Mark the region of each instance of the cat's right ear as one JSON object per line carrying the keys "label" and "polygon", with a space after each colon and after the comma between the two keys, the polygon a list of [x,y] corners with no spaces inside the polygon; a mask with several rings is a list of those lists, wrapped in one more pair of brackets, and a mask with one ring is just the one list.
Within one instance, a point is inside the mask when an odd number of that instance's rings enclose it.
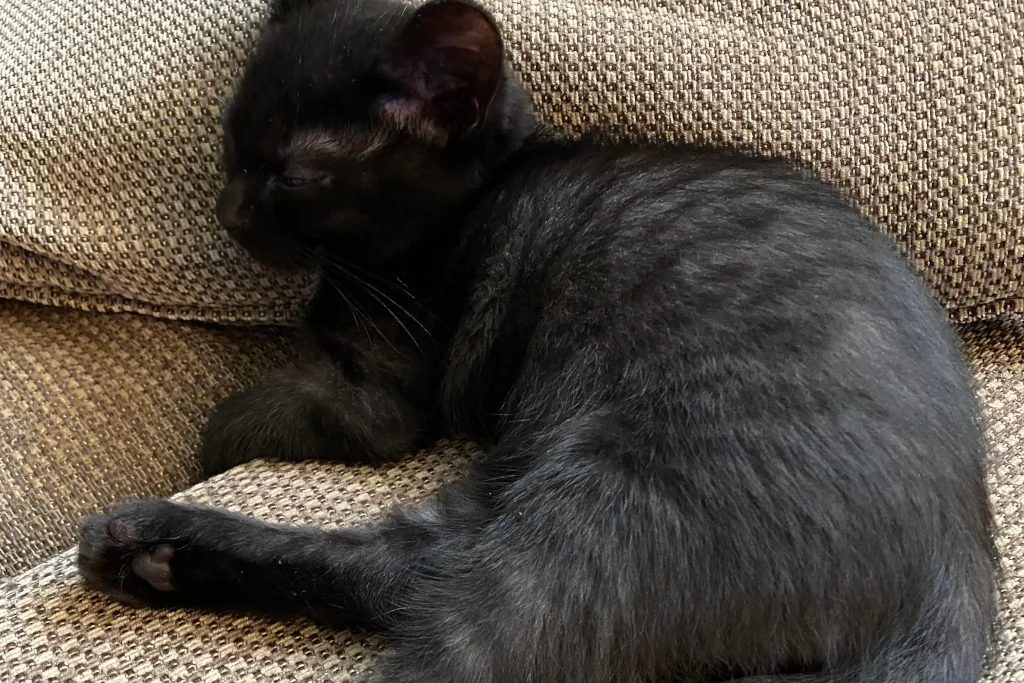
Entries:
{"label": "cat's right ear", "polygon": [[385,120],[430,143],[441,144],[477,131],[483,123],[503,78],[504,57],[502,40],[495,22],[487,12],[474,3],[463,0],[433,0],[417,9],[379,66],[380,73],[387,85],[377,104],[379,113]]}

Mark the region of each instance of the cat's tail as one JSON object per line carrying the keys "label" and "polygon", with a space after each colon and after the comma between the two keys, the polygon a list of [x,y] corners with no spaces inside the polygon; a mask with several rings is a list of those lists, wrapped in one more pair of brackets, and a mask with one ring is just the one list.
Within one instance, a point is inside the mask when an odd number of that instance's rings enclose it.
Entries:
{"label": "cat's tail", "polygon": [[[989,580],[961,581],[954,579],[955,572],[941,571],[937,574],[929,607],[921,611],[912,627],[900,637],[888,640],[865,652],[856,660],[821,673],[814,673],[762,675],[738,679],[730,683],[978,683],[982,676],[987,652],[993,634],[996,606],[994,585]],[[991,576],[991,565],[983,559],[984,566],[978,576]]]}
{"label": "cat's tail", "polygon": [[981,677],[984,663],[984,650],[973,648],[967,652],[962,645],[953,647],[947,652],[927,652],[897,649],[871,660],[828,672],[816,673],[762,675],[733,680],[729,683],[978,683]]}

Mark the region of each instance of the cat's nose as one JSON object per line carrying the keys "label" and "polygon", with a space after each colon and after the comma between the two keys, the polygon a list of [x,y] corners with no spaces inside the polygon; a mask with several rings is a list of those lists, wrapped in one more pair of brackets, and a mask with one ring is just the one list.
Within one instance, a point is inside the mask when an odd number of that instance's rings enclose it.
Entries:
{"label": "cat's nose", "polygon": [[233,229],[244,227],[248,217],[248,208],[245,204],[245,185],[239,180],[233,180],[227,184],[221,193],[216,206],[216,213],[218,220],[224,228]]}

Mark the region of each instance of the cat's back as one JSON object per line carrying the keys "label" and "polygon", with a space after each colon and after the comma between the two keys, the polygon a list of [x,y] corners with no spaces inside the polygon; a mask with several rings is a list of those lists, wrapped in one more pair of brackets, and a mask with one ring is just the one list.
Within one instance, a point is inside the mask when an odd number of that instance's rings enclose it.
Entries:
{"label": "cat's back", "polygon": [[527,150],[509,169],[478,213],[485,253],[490,248],[522,260],[515,265],[561,290],[566,278],[601,279],[604,289],[628,288],[660,272],[688,288],[696,302],[731,297],[734,304],[767,285],[799,284],[802,289],[835,285],[846,271],[872,270],[886,280],[915,280],[891,244],[835,189],[784,161],[692,146],[635,147],[583,142],[555,142]]}
{"label": "cat's back", "polygon": [[[951,325],[923,283],[889,241],[835,190],[781,162],[685,149],[638,150],[569,145],[542,151],[515,166],[477,214],[479,272],[452,346],[445,395],[464,399],[453,403],[455,413],[517,416],[498,431],[532,420],[552,426],[598,414],[604,430],[610,423],[628,432],[631,448],[672,497],[685,489],[699,498],[709,491],[744,491],[771,498],[784,520],[805,515],[840,527],[848,522],[830,515],[850,512],[871,516],[876,505],[891,506],[886,515],[942,520],[957,507],[982,536],[988,522],[984,493],[984,443],[970,376]],[[748,512],[725,505],[715,519],[744,518]]]}
{"label": "cat's back", "polygon": [[[636,410],[666,413],[673,420],[718,420],[726,403],[737,420],[824,421],[832,430],[841,411],[873,433],[931,434],[940,422],[962,439],[975,462],[981,449],[970,380],[946,316],[894,245],[834,189],[784,162],[733,153],[683,147],[636,148],[584,143],[555,143],[524,152],[492,190],[473,218],[476,237],[471,258],[480,268],[455,341],[455,368],[502,367],[501,373],[478,373],[492,382],[493,405],[518,382],[524,401],[545,403],[534,410],[557,416],[580,393],[637,403]],[[660,406],[647,402],[652,387],[658,387]],[[545,378],[556,378],[550,388],[537,392]],[[448,379],[457,385],[467,373],[456,372]],[[692,400],[692,393],[708,398],[706,405]],[[945,402],[930,402],[933,396],[949,396]]]}
{"label": "cat's back", "polygon": [[487,264],[479,276],[492,298],[503,291],[539,316],[558,308],[558,314],[603,327],[613,308],[617,319],[644,318],[649,324],[659,318],[663,326],[698,328],[711,335],[719,325],[734,340],[750,327],[760,335],[791,322],[882,319],[919,322],[893,326],[910,331],[946,326],[944,315],[894,245],[832,187],[783,161],[689,146],[640,147],[558,142],[525,151],[490,192],[474,218],[473,261]]}

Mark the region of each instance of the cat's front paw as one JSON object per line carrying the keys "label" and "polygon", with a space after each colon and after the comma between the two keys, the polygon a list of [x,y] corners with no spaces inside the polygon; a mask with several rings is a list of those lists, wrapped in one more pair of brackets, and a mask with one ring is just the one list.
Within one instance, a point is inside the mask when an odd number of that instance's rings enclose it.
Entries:
{"label": "cat's front paw", "polygon": [[315,434],[304,416],[305,400],[299,391],[292,400],[285,391],[278,391],[276,385],[269,383],[230,396],[216,407],[206,426],[200,458],[205,474],[212,476],[254,459],[263,458],[294,460],[308,459],[310,449],[306,445]]}
{"label": "cat's front paw", "polygon": [[108,513],[91,516],[82,522],[78,558],[78,568],[84,584],[129,604],[166,605],[175,603],[174,560],[177,547],[188,543],[188,508],[165,500],[153,499],[127,503]]}

